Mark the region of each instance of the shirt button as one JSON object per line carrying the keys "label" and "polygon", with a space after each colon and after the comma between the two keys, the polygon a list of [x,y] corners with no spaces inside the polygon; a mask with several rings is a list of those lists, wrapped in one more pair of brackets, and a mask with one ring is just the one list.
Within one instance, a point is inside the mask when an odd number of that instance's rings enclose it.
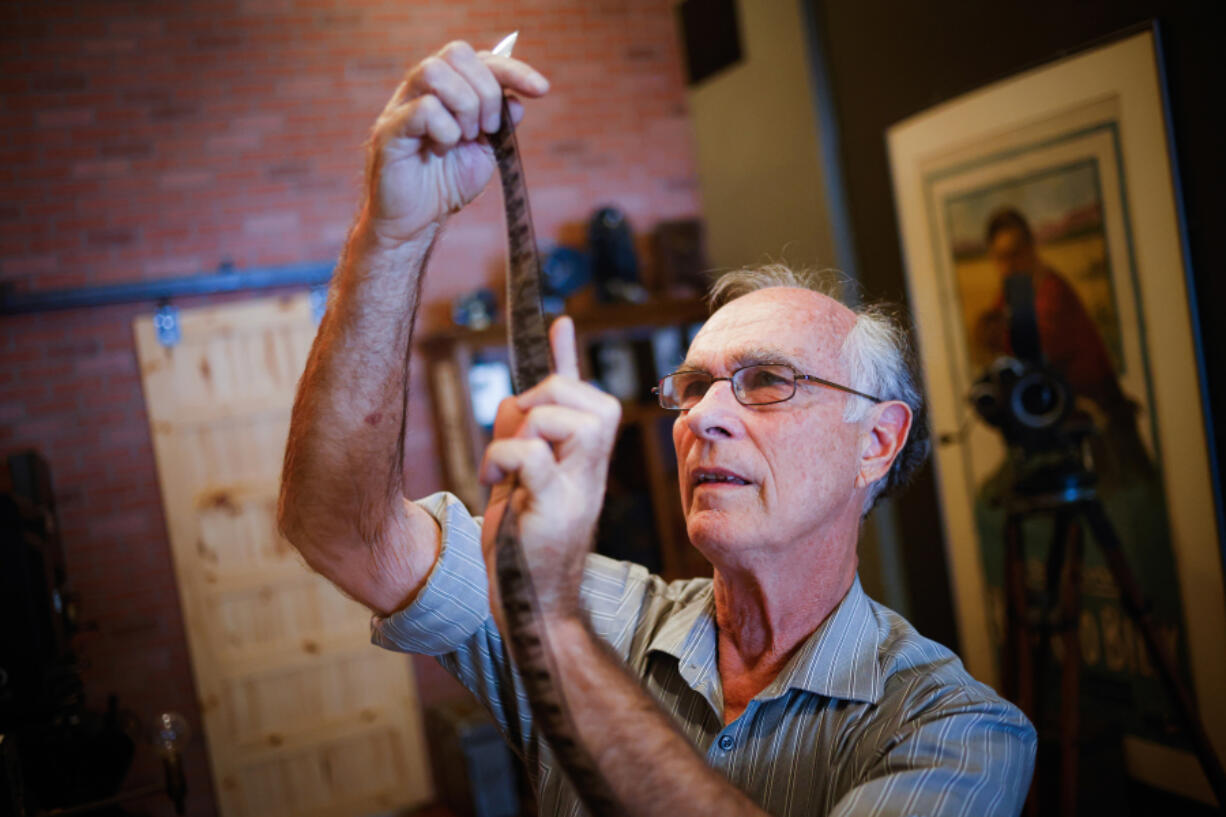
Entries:
{"label": "shirt button", "polygon": [[732,736],[725,734],[719,738],[718,744],[721,749],[725,751],[729,751],[735,746],[735,742]]}

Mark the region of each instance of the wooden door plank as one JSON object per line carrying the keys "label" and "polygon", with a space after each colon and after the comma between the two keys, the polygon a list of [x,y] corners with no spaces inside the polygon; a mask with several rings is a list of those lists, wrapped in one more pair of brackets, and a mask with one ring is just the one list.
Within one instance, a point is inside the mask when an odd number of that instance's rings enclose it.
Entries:
{"label": "wooden door plank", "polygon": [[314,333],[306,295],[180,312],[181,343],[170,349],[158,345],[150,317],[136,319],[134,327],[175,571],[221,812],[227,817],[246,815],[360,814],[412,806],[430,798],[419,711],[410,663],[402,656],[384,653],[369,645],[369,613],[308,569],[275,529],[275,505],[291,400]]}

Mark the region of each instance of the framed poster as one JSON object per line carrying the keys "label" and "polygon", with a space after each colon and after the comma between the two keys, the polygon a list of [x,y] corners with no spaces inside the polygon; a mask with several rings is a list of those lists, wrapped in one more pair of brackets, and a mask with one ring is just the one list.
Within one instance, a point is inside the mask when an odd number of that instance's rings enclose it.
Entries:
{"label": "framed poster", "polygon": [[[1226,602],[1185,269],[1154,36],[1149,30],[1009,78],[930,109],[888,129],[888,142],[895,197],[930,403],[937,473],[962,654],[972,674],[999,687],[998,658],[1003,629],[1003,500],[1018,484],[1017,456],[1009,457],[1003,435],[976,413],[968,397],[994,360],[1015,353],[1017,302],[1006,297],[1006,281],[1023,278],[1044,360],[1070,384],[1072,406],[1093,430],[1086,438],[1100,499],[1143,590],[1152,599],[1160,636],[1174,653],[1219,755],[1226,755]],[[1088,538],[1080,627],[1084,681],[1122,721],[1129,769],[1139,780],[1209,800],[1209,788],[1174,721],[1173,712],[1092,538]],[[1035,517],[1023,527],[1030,590],[1044,586],[1043,551],[1051,541],[1051,521]]]}

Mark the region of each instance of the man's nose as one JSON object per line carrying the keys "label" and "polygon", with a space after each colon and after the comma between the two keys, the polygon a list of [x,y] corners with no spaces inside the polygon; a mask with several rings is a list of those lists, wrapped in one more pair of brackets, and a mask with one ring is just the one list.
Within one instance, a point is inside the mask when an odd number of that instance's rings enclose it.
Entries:
{"label": "man's nose", "polygon": [[731,381],[721,380],[713,383],[699,401],[690,409],[684,413],[685,424],[696,437],[706,440],[714,440],[734,438],[741,435],[743,431],[740,415],[743,408],[733,394]]}

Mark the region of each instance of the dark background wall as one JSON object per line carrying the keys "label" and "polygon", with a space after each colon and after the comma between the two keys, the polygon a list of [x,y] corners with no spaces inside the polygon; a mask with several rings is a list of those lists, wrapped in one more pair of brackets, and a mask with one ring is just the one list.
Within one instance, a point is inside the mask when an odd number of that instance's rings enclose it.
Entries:
{"label": "dark background wall", "polygon": [[[1226,243],[1222,238],[1226,217],[1222,188],[1226,167],[1222,145],[1225,121],[1222,101],[1224,16],[1222,3],[1145,0],[1095,0],[1073,3],[1062,0],[1031,0],[1025,3],[986,3],[973,0],[930,0],[920,3],[807,0],[829,80],[839,128],[841,160],[860,279],[871,297],[906,302],[905,276],[889,171],[885,129],[902,119],[962,93],[1079,49],[1095,41],[1156,17],[1159,23],[1179,173],[1186,213],[1195,312],[1200,321],[1213,419],[1226,407],[1226,323],[1217,315],[1226,299]],[[914,621],[920,631],[953,646],[956,640],[934,482],[930,468],[898,503]],[[1226,458],[1226,434],[1218,434],[1213,444],[1219,464]]]}
{"label": "dark background wall", "polygon": [[[595,207],[616,203],[642,235],[659,220],[697,215],[698,197],[681,66],[670,0],[556,0],[546,3],[511,3],[504,0],[31,0],[0,3],[0,285],[33,291],[200,274],[230,260],[237,268],[335,260],[358,203],[366,133],[409,65],[456,37],[489,47],[515,28],[524,31],[516,50],[554,80],[550,97],[530,105],[520,133],[539,239],[572,241]],[[90,701],[101,708],[109,692],[147,719],[163,709],[179,710],[198,727],[187,756],[191,814],[213,814],[213,800],[132,335],[132,317],[153,312],[151,303],[0,317],[0,455],[32,447],[49,459],[70,578],[78,595],[85,629],[76,640]],[[502,281],[505,254],[500,197],[487,195],[452,221],[435,255],[424,295],[426,328],[446,322],[453,295]],[[405,458],[414,463],[407,491],[417,497],[441,488],[422,365],[416,365]],[[421,697],[427,702],[457,690],[432,661],[416,659]],[[155,758],[133,770],[130,786],[159,781]],[[168,800],[149,801],[150,811],[170,813]],[[182,309],[206,302],[187,298]]]}

